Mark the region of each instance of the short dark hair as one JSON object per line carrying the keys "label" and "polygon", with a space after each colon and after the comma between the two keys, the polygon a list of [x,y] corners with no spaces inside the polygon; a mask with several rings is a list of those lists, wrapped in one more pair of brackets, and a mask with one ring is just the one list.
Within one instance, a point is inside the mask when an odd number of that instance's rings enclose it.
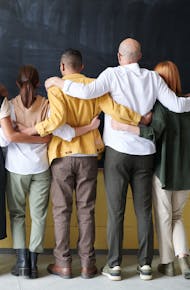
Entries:
{"label": "short dark hair", "polygon": [[82,65],[82,53],[81,55],[80,51],[70,48],[66,50],[65,51],[62,55],[61,58],[61,62],[64,63],[65,63],[73,69],[77,69],[75,70],[81,69]]}

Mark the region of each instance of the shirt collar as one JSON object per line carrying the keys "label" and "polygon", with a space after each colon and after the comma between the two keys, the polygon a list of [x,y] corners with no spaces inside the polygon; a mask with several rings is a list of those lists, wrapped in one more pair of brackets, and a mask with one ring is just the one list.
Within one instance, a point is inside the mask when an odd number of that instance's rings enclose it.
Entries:
{"label": "shirt collar", "polygon": [[65,80],[69,79],[70,80],[80,78],[84,76],[83,74],[77,73],[72,73],[74,74],[69,74],[64,76],[62,79]]}
{"label": "shirt collar", "polygon": [[130,63],[132,64],[128,64],[121,66],[123,68],[134,72],[138,74],[140,74],[140,67],[138,63]]}

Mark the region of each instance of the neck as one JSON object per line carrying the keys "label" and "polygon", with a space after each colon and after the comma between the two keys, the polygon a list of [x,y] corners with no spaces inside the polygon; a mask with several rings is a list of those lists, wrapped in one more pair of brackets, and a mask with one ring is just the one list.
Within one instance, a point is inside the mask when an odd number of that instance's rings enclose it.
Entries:
{"label": "neck", "polygon": [[121,61],[120,64],[122,66],[134,63],[138,63],[137,62],[128,60],[123,60],[125,61]]}
{"label": "neck", "polygon": [[71,74],[75,74],[80,73],[80,71],[71,69],[65,69],[62,73],[63,76]]}
{"label": "neck", "polygon": [[24,106],[25,107],[28,109],[29,108],[30,108],[36,99],[36,96],[30,96],[30,94],[27,98],[21,95],[21,99]]}

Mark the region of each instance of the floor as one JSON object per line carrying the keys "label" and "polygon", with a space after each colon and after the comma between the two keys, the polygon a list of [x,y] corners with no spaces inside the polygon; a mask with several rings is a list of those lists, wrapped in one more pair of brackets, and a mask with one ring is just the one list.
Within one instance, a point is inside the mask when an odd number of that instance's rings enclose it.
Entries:
{"label": "floor", "polygon": [[[136,273],[136,256],[132,255],[126,255],[123,257],[122,274],[122,280],[120,281],[114,282],[105,277],[100,274],[92,279],[84,279],[80,277],[80,266],[78,258],[75,254],[73,260],[73,270],[74,278],[70,279],[64,279],[47,273],[46,268],[48,264],[54,262],[52,255],[41,255],[39,258],[39,278],[34,280],[26,279],[19,277],[15,277],[10,274],[11,268],[15,261],[15,258],[13,254],[0,254],[0,290],[5,290],[63,290],[67,289],[72,290],[117,290],[140,290],[177,290],[190,289],[190,280],[184,279],[180,274],[176,264],[177,274],[174,278],[162,276],[156,270],[156,266],[159,262],[158,256],[155,256],[153,262],[153,280],[147,281],[142,281]],[[99,271],[106,261],[106,255],[100,254],[97,257],[97,264]]]}

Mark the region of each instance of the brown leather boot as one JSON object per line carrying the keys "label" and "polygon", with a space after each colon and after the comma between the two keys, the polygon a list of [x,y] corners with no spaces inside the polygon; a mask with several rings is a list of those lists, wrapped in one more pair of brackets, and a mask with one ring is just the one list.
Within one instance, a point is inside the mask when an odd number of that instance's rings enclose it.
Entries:
{"label": "brown leather boot", "polygon": [[81,272],[81,277],[85,279],[89,279],[92,278],[96,275],[98,271],[96,266],[94,265],[90,267],[82,267]]}
{"label": "brown leather boot", "polygon": [[69,267],[70,266],[66,267],[62,267],[58,265],[54,264],[49,264],[47,268],[47,271],[51,274],[57,275],[65,279],[69,279],[72,278],[72,271],[71,266]]}

